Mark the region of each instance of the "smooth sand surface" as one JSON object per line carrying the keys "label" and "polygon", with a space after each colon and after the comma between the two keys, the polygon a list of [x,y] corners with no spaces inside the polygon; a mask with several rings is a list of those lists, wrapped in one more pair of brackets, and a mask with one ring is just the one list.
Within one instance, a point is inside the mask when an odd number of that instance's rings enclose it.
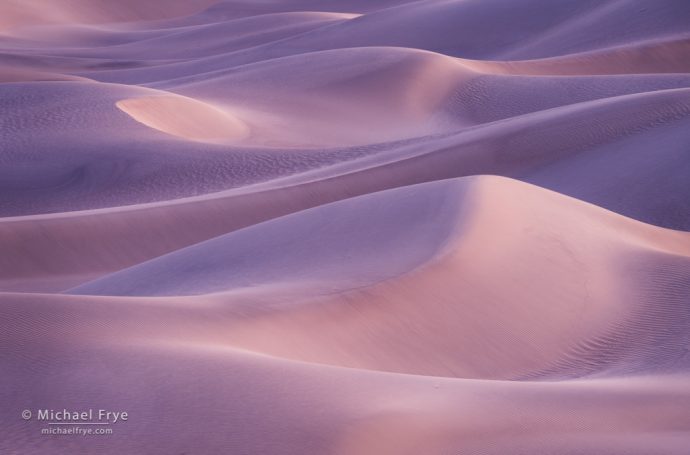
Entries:
{"label": "smooth sand surface", "polygon": [[231,115],[205,103],[181,96],[154,96],[121,100],[117,102],[116,106],[136,120],[151,128],[182,138],[202,142],[232,142],[249,135],[249,129],[241,120]]}
{"label": "smooth sand surface", "polygon": [[[0,347],[0,454],[376,454],[685,455],[690,444],[690,81],[688,3],[680,0],[427,0],[294,0],[8,1],[0,4]],[[42,422],[21,420],[22,409],[118,409],[131,415],[107,436],[41,436]]]}

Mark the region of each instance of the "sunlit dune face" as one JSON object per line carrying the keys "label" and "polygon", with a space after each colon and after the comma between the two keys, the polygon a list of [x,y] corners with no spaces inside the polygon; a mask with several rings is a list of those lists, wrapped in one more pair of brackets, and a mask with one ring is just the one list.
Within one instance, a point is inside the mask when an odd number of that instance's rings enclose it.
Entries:
{"label": "sunlit dune face", "polygon": [[249,127],[241,120],[228,113],[202,102],[185,97],[172,95],[170,96],[154,96],[122,100],[116,103],[117,107],[137,121],[149,127],[180,138],[194,141],[216,143],[235,142],[249,136]]}

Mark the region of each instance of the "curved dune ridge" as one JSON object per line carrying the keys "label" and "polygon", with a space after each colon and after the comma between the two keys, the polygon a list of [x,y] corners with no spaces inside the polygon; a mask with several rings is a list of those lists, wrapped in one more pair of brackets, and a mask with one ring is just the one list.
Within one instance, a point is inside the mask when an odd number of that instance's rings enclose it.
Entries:
{"label": "curved dune ridge", "polygon": [[117,107],[144,125],[169,134],[186,139],[204,142],[222,142],[238,140],[248,135],[249,129],[241,120],[207,104],[190,98],[176,95],[172,96],[153,96],[121,100],[116,103]]}
{"label": "curved dune ridge", "polygon": [[[686,454],[690,439],[690,100],[688,3],[680,0],[427,0],[263,0],[126,1],[74,0],[8,1],[0,4],[0,346],[1,453],[264,454]],[[121,409],[131,416],[106,437],[40,436],[44,422],[19,419],[23,409]]]}
{"label": "curved dune ridge", "polygon": [[[477,177],[412,186],[366,195],[287,216],[206,241],[82,285],[67,293],[92,295],[166,296],[220,293],[230,302],[254,298],[272,299],[285,288],[293,303],[272,313],[251,316],[225,337],[246,349],[322,363],[440,376],[510,378],[545,371],[590,337],[603,336],[619,324],[636,324],[627,320],[642,302],[626,302],[626,292],[637,287],[637,278],[630,277],[624,262],[657,254],[680,273],[690,277],[690,235],[644,225],[584,203],[517,182],[495,177]],[[620,359],[601,358],[599,365],[579,365],[576,356],[555,373],[574,375],[608,367]],[[547,323],[532,327],[534,313]],[[345,233],[359,231],[361,235],[350,239]],[[545,281],[538,287],[528,286],[539,279]],[[489,338],[499,349],[484,344]],[[491,288],[496,281],[503,283],[499,289]]]}
{"label": "curved dune ridge", "polygon": [[[457,129],[470,122],[461,110],[453,112],[444,105],[458,87],[476,75],[471,68],[452,58],[418,50],[391,48],[358,48],[325,51],[274,59],[244,66],[242,71],[216,71],[203,75],[167,81],[164,87],[192,97],[214,97],[230,103],[236,99],[256,126],[252,141],[260,145],[318,148],[328,146],[350,146],[397,140]],[[321,74],[319,79],[312,78],[311,74]],[[249,93],[256,95],[248,100]]]}

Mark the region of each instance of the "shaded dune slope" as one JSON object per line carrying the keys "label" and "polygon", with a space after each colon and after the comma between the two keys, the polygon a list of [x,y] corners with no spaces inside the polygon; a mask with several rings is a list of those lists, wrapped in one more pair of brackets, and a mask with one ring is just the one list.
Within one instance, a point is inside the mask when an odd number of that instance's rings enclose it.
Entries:
{"label": "shaded dune slope", "polygon": [[[602,372],[608,367],[639,369],[640,344],[626,339],[632,334],[650,336],[647,317],[669,329],[683,327],[689,315],[681,303],[687,296],[690,273],[690,238],[687,234],[651,227],[586,204],[515,181],[490,176],[431,183],[371,194],[280,218],[181,250],[76,288],[68,293],[109,295],[166,296],[218,293],[217,300],[238,303],[244,300],[263,302],[255,309],[242,303],[243,321],[226,334],[230,343],[246,349],[314,362],[409,373],[488,378],[514,378],[532,375],[569,376]],[[662,266],[679,284],[665,287],[651,302],[647,287],[670,278],[646,278],[641,287],[637,275]],[[654,349],[659,368],[686,368],[673,362],[682,349],[667,341]],[[631,261],[638,270],[633,276],[626,267]],[[591,347],[608,340],[605,350]],[[357,238],[348,238],[346,232],[360,232]],[[537,316],[543,323],[534,328]]]}

